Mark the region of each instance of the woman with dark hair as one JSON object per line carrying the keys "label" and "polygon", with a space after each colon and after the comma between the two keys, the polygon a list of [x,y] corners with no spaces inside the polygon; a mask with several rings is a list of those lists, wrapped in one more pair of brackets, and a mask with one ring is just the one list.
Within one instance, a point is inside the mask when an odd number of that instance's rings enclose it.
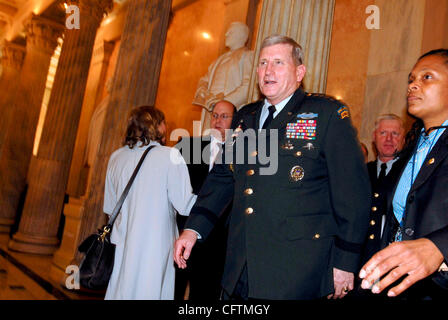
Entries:
{"label": "woman with dark hair", "polygon": [[448,184],[448,114],[448,49],[432,50],[420,57],[409,76],[407,99],[408,112],[417,119],[406,139],[406,146],[402,152],[402,156],[408,159],[389,202],[389,210],[382,245],[383,249],[374,255],[361,269],[360,277],[364,279],[361,286],[365,289],[371,289],[373,293],[379,293],[392,285],[387,292],[387,296],[397,296],[406,291],[401,297],[411,299],[447,299],[448,295],[448,197],[446,191]]}
{"label": "woman with dark hair", "polygon": [[165,142],[166,127],[163,113],[154,107],[142,106],[132,110],[127,127],[124,146],[113,153],[109,160],[106,177],[104,201],[104,212],[110,215],[142,155],[148,147],[154,146],[145,159],[125,200],[112,230],[111,241],[116,247],[113,272],[106,293],[105,299],[174,299],[174,285],[175,269],[173,263],[173,245],[178,233],[175,217],[175,209],[182,215],[188,215],[195,199],[193,195],[186,164],[177,149],[162,146]]}

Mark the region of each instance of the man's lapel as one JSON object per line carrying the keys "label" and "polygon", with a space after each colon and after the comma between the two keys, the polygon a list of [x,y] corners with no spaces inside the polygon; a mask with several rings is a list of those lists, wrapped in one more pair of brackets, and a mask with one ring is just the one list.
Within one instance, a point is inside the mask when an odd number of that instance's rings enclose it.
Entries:
{"label": "man's lapel", "polygon": [[412,186],[410,192],[418,188],[431,176],[434,171],[443,161],[448,155],[448,130],[445,130],[444,132],[435,145],[424,161],[415,181]]}
{"label": "man's lapel", "polygon": [[239,119],[236,123],[232,124],[232,128],[236,128],[233,130],[236,130],[239,126],[244,132],[244,130],[249,129],[258,129],[260,116],[264,102],[265,101],[261,100],[256,102],[256,106],[253,111],[247,113]]}
{"label": "man's lapel", "polygon": [[210,155],[211,137],[210,140],[201,140],[201,149],[202,155],[201,153],[202,158],[200,159],[202,159],[201,163],[205,165],[207,167],[207,171],[208,169],[208,164],[204,163],[207,162],[204,160],[209,159],[210,159]]}

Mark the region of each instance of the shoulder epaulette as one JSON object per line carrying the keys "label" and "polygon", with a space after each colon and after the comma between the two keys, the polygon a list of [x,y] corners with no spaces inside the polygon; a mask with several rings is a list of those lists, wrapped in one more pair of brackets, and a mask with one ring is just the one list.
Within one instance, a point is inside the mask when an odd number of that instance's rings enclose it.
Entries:
{"label": "shoulder epaulette", "polygon": [[327,100],[335,102],[339,104],[345,104],[340,100],[339,100],[332,96],[327,94],[321,93],[307,93],[306,95],[309,97],[315,97],[327,99]]}

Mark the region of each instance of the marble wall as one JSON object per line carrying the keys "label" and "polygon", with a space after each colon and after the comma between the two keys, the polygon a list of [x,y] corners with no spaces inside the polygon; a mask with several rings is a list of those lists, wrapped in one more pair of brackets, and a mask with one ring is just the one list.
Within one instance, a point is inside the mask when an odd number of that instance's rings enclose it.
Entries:
{"label": "marble wall", "polygon": [[[378,0],[374,3],[379,7],[381,17],[379,30],[372,30],[370,41],[366,85],[364,96],[364,104],[360,134],[360,139],[371,148],[371,141],[375,118],[379,115],[385,113],[394,113],[404,118],[408,128],[412,121],[406,114],[406,95],[408,75],[416,60],[420,56],[423,36],[423,26],[425,19],[425,1],[417,0]],[[373,152],[370,152],[370,159],[374,158]]]}
{"label": "marble wall", "polygon": [[355,127],[359,130],[361,124],[362,112],[364,102],[365,80],[366,80],[371,31],[365,27],[365,21],[368,15],[365,13],[365,9],[371,2],[371,0],[336,0],[333,22],[329,64],[328,69],[326,93],[340,99],[348,105],[350,109],[352,121]]}
{"label": "marble wall", "polygon": [[[382,113],[394,113],[403,117],[408,128],[414,120],[407,115],[405,98],[407,85],[407,77],[418,57],[423,53],[429,50],[442,47],[448,47],[448,0],[378,0],[374,1],[360,0],[336,0],[327,85],[327,93],[340,98],[350,107],[353,123],[358,130],[360,140],[369,147],[369,159],[373,160],[375,156],[372,150],[371,141],[375,118]],[[379,10],[379,29],[367,29],[365,22],[370,14],[366,12],[367,5],[376,5]]]}
{"label": "marble wall", "polygon": [[430,50],[440,48],[448,48],[448,0],[426,0],[425,9],[425,16],[421,53],[424,53]]}

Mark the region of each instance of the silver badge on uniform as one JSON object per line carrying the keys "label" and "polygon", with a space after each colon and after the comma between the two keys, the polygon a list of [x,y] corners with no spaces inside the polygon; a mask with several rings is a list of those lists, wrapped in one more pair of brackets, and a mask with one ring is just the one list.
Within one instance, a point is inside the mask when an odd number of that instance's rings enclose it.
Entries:
{"label": "silver badge on uniform", "polygon": [[308,144],[307,142],[307,144],[302,147],[305,148],[309,150],[314,149],[314,145],[313,144],[309,142]]}
{"label": "silver badge on uniform", "polygon": [[293,150],[294,148],[294,146],[290,141],[289,139],[286,143],[281,146],[282,149],[287,150]]}
{"label": "silver badge on uniform", "polygon": [[304,176],[304,169],[300,166],[294,166],[290,171],[290,178],[295,182],[302,180]]}

